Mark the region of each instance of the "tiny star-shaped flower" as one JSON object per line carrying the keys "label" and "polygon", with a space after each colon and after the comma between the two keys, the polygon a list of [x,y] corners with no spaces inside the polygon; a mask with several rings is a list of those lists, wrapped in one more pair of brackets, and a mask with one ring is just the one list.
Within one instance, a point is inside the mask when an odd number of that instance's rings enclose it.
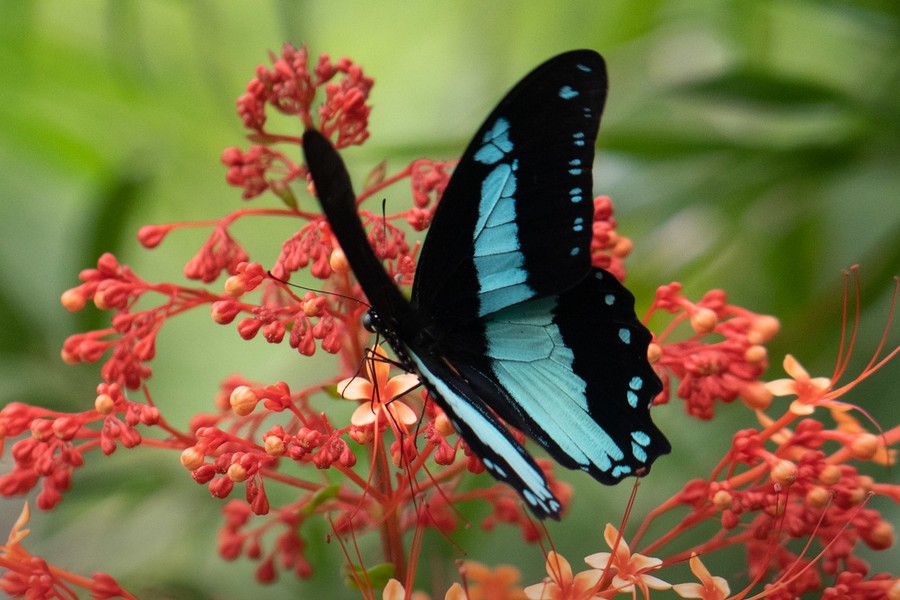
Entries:
{"label": "tiny star-shaped flower", "polygon": [[604,570],[609,566],[616,573],[613,577],[612,585],[618,592],[631,592],[636,585],[641,589],[647,597],[649,588],[662,590],[670,588],[672,585],[647,573],[657,569],[663,564],[661,559],[653,557],[648,557],[638,553],[632,554],[629,547],[623,539],[619,539],[618,529],[607,523],[604,532],[604,538],[609,547],[614,550],[614,554],[607,552],[596,553],[585,557],[585,562],[595,568]]}
{"label": "tiny star-shaped flower", "polygon": [[672,589],[683,598],[699,598],[705,600],[723,600],[729,596],[730,588],[727,582],[724,578],[717,576],[712,576],[695,552],[691,554],[690,565],[691,571],[695,574],[701,583],[685,583],[672,585]]}
{"label": "tiny star-shaped flower", "polygon": [[787,354],[783,362],[784,371],[792,378],[779,379],[766,383],[766,389],[775,396],[787,396],[794,395],[798,397],[791,403],[790,411],[797,415],[808,415],[814,412],[815,405],[826,399],[826,395],[833,383],[829,378],[821,377],[811,378],[809,374],[792,355]]}
{"label": "tiny star-shaped flower", "polygon": [[[382,594],[382,600],[429,600],[429,596],[421,591],[414,591],[407,595],[405,588],[398,580],[391,578],[385,587]],[[444,600],[466,600],[466,596],[464,590],[458,583],[453,583],[444,596]]]}
{"label": "tiny star-shaped flower", "polygon": [[526,587],[525,594],[530,600],[588,600],[601,597],[595,594],[594,588],[601,579],[602,571],[593,569],[584,571],[574,575],[569,562],[561,555],[551,550],[547,555],[546,568],[549,577],[542,582]]}
{"label": "tiny star-shaped flower", "polygon": [[372,355],[366,362],[367,378],[357,376],[339,381],[337,388],[344,399],[363,401],[351,416],[351,424],[361,427],[375,424],[381,412],[387,412],[393,423],[403,426],[409,426],[417,423],[418,415],[410,407],[397,399],[420,384],[416,375],[407,373],[389,378],[390,364],[386,359],[386,355],[381,347],[377,347],[372,351]]}

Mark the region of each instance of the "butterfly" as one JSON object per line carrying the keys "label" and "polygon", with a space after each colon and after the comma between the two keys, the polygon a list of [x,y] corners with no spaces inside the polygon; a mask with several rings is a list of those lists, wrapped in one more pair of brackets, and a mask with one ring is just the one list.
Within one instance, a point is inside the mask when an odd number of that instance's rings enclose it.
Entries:
{"label": "butterfly", "polygon": [[591,265],[590,249],[593,217],[592,170],[595,142],[607,87],[605,63],[597,52],[579,49],[552,58],[523,78],[493,110],[463,154],[435,211],[421,250],[409,300],[398,289],[371,249],[358,215],[350,178],[339,154],[322,134],[310,128],[302,136],[305,159],[326,218],[371,306],[367,319],[394,349],[400,365],[416,374],[464,440],[494,477],[514,487],[537,518],[558,518],[563,508],[541,469],[504,423],[524,432],[563,466],[585,471],[604,484],[615,484],[627,475],[643,475],[658,456],[670,452],[669,442],[650,419],[649,406],[662,387],[646,357],[651,335],[635,316],[633,295],[609,272]]}

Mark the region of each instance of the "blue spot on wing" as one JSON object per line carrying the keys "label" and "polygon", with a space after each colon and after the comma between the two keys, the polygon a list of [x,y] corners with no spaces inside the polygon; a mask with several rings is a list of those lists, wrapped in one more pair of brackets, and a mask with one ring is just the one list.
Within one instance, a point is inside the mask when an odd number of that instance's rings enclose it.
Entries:
{"label": "blue spot on wing", "polygon": [[578,96],[579,92],[575,90],[570,86],[566,85],[561,88],[559,92],[559,96],[563,99],[568,100],[572,99]]}
{"label": "blue spot on wing", "polygon": [[636,408],[639,400],[638,396],[633,391],[629,390],[626,393],[627,402],[632,408]]}
{"label": "blue spot on wing", "polygon": [[642,462],[646,462],[647,458],[646,451],[642,447],[635,443],[632,443],[632,454],[637,461]]}
{"label": "blue spot on wing", "polygon": [[631,331],[624,327],[619,330],[618,334],[621,341],[627,344],[631,344]]}

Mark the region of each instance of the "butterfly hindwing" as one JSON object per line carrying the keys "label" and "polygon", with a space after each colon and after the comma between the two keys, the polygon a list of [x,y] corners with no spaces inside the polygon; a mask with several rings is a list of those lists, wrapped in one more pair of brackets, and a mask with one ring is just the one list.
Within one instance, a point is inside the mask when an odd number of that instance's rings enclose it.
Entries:
{"label": "butterfly hindwing", "polygon": [[[491,405],[503,418],[526,432],[562,465],[586,471],[607,485],[647,469],[656,457],[671,450],[666,440],[650,419],[649,410],[652,400],[661,390],[661,384],[645,358],[651,335],[634,314],[634,297],[609,272],[594,268],[591,274],[574,287],[558,295],[535,299],[498,311],[484,322],[487,344],[480,374],[468,373],[469,380],[494,380],[501,390],[493,395]],[[475,364],[475,360],[463,360],[467,364]]]}
{"label": "butterfly hindwing", "polygon": [[549,516],[558,517],[562,507],[558,499],[554,496],[542,471],[531,456],[485,403],[482,399],[483,395],[473,388],[470,382],[451,369],[449,365],[440,360],[410,352],[410,357],[416,369],[429,391],[445,412],[456,430],[495,478],[509,484],[518,491],[536,516],[543,518]]}

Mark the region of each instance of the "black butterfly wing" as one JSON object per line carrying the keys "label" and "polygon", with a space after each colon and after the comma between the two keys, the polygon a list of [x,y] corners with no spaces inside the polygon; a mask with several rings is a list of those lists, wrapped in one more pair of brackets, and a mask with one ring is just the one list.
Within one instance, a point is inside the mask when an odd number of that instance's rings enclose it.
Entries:
{"label": "black butterfly wing", "polygon": [[526,76],[491,113],[460,160],[439,206],[421,254],[411,301],[439,333],[438,353],[494,412],[535,439],[562,465],[585,470],[604,483],[615,483],[627,475],[645,472],[656,457],[669,451],[669,444],[649,418],[649,405],[662,388],[645,355],[651,336],[634,314],[634,298],[612,275],[590,267],[589,247],[592,235],[592,172],[594,145],[606,92],[606,74],[602,57],[591,51],[574,51],[551,59]]}
{"label": "black butterfly wing", "polygon": [[389,327],[397,328],[396,323],[413,320],[415,316],[409,303],[386,272],[371,247],[358,215],[355,197],[349,175],[341,158],[330,142],[317,130],[307,130],[303,136],[303,149],[306,162],[314,181],[318,198],[331,228],[339,242],[356,277],[379,318]]}
{"label": "black butterfly wing", "polygon": [[495,478],[512,486],[522,497],[535,515],[540,518],[552,517],[558,519],[562,506],[551,490],[543,472],[530,455],[481,398],[493,398],[472,386],[474,382],[468,379],[452,365],[438,357],[425,353],[420,354],[410,350],[409,355],[420,378],[428,389],[430,394],[445,412],[456,430]]}
{"label": "black butterfly wing", "polygon": [[596,137],[606,93],[606,69],[602,58],[594,51],[580,50],[562,54],[537,67],[509,92],[485,121],[463,155],[437,209],[420,255],[412,296],[413,303],[441,326],[449,328],[533,297],[556,293],[571,287],[585,277],[589,269],[593,213],[591,171]]}
{"label": "black butterfly wing", "polygon": [[634,314],[634,298],[611,273],[595,268],[587,278],[559,295],[533,299],[499,311],[483,321],[487,347],[483,356],[459,356],[448,359],[500,416],[533,438],[563,466],[584,470],[603,483],[614,484],[626,476],[645,473],[655,458],[670,451],[669,443],[650,419],[650,404],[663,387],[647,360],[647,348],[652,336]]}
{"label": "black butterfly wing", "polygon": [[308,129],[303,136],[304,155],[315,184],[318,198],[332,229],[340,244],[378,319],[376,323],[404,364],[416,371],[435,399],[454,424],[458,432],[485,464],[495,477],[510,484],[520,493],[538,517],[558,517],[562,506],[552,493],[541,471],[532,458],[473,390],[447,363],[427,352],[418,353],[408,344],[422,327],[421,319],[389,277],[372,250],[358,216],[355,198],[349,176],[341,158],[330,142],[317,131]]}

